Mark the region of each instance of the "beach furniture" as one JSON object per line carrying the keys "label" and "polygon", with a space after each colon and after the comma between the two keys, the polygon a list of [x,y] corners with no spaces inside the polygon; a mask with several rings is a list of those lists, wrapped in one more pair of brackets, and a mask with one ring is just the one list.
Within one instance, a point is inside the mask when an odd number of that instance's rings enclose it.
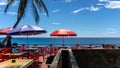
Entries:
{"label": "beach furniture", "polygon": [[2,54],[0,54],[0,62],[4,61],[2,59]]}
{"label": "beach furniture", "polygon": [[42,47],[41,51],[43,58],[44,61],[45,59],[45,55],[49,54],[48,53],[48,49],[47,51],[48,46],[43,46],[45,47]]}
{"label": "beach furniture", "polygon": [[9,35],[26,35],[27,37],[27,45],[30,45],[28,44],[29,42],[28,43],[29,38],[28,40],[28,35],[33,35],[40,34],[48,32],[47,31],[37,26],[31,25],[23,25],[25,26],[17,27],[16,28],[12,30],[7,33]]}
{"label": "beach furniture", "polygon": [[38,49],[39,48],[26,48],[28,49],[23,49],[22,52],[27,52],[28,56],[29,59],[29,56],[35,53]]}
{"label": "beach furniture", "polygon": [[18,43],[13,43],[12,46],[12,52],[16,52],[17,44]]}
{"label": "beach furniture", "polygon": [[22,52],[23,49],[25,49],[25,44],[22,45],[17,47],[16,49],[18,52]]}
{"label": "beach furniture", "polygon": [[79,44],[75,44],[77,45],[73,45],[72,44],[71,49],[80,49],[80,48]]}
{"label": "beach furniture", "polygon": [[2,28],[4,29],[0,29],[0,35],[7,35],[8,32],[12,30],[12,28]]}
{"label": "beach furniture", "polygon": [[50,44],[49,51],[50,55],[52,55],[54,53],[52,44]]}
{"label": "beach furniture", "polygon": [[33,59],[37,61],[39,61],[39,56],[42,55],[38,52],[30,55],[29,54],[29,59]]}
{"label": "beach furniture", "polygon": [[114,46],[116,45],[108,44],[103,44],[103,46],[102,44],[103,48],[108,49],[114,49]]}
{"label": "beach furniture", "polygon": [[25,45],[25,49],[31,48],[30,47],[28,44],[26,47]]}
{"label": "beach furniture", "polygon": [[[16,59],[16,61],[14,62],[12,62],[12,59],[9,59],[9,60],[1,62],[0,64],[0,68],[35,68],[34,66],[32,67],[31,67],[33,63],[34,63],[33,59]],[[30,66],[30,67],[29,67],[29,66]]]}
{"label": "beach furniture", "polygon": [[25,54],[26,55],[28,53],[25,52],[19,52],[15,53],[10,53],[2,54],[2,58],[3,60],[7,58],[8,59],[14,59],[19,58],[23,58]]}
{"label": "beach furniture", "polygon": [[11,47],[7,48],[4,48],[1,52],[3,53],[1,54],[11,53]]}
{"label": "beach furniture", "polygon": [[0,48],[0,53],[2,53],[2,51],[6,48]]}
{"label": "beach furniture", "polygon": [[76,45],[75,49],[79,49],[79,44],[76,44]]}
{"label": "beach furniture", "polygon": [[65,29],[60,29],[56,30],[49,35],[52,36],[59,36],[63,37],[62,44],[64,47],[64,37],[67,36],[77,36],[77,34],[71,30]]}
{"label": "beach furniture", "polygon": [[3,61],[10,59],[6,57],[7,58],[3,58],[4,56],[3,55],[7,53],[10,53],[11,52],[11,48],[1,48],[0,55],[0,62]]}
{"label": "beach furniture", "polygon": [[42,52],[40,50],[39,52],[29,55],[29,58],[27,59],[33,59],[39,66],[39,68],[42,68],[42,63],[39,57],[42,56]]}
{"label": "beach furniture", "polygon": [[54,54],[56,55],[57,54],[59,49],[58,48],[57,46],[54,46]]}
{"label": "beach furniture", "polygon": [[44,47],[46,46],[36,45],[35,45],[31,48],[38,48],[40,50]]}
{"label": "beach furniture", "polygon": [[48,46],[42,46],[44,45],[40,46],[41,45],[37,46],[39,45],[31,47],[34,48],[38,48],[38,50],[41,54],[43,57],[44,60],[44,56],[48,54]]}

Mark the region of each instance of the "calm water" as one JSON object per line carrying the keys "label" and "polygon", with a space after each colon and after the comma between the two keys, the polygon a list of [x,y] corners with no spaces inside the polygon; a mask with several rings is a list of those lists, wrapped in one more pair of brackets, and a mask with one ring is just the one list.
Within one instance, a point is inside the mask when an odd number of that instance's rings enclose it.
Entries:
{"label": "calm water", "polygon": [[[120,42],[120,38],[64,38],[64,44],[70,46],[75,44],[79,44],[83,45],[92,44],[96,45],[99,44],[99,45],[104,44],[118,44],[119,46]],[[63,42],[63,38],[53,38],[47,37],[49,38],[29,38],[28,41],[29,45],[37,44],[42,45],[46,45],[50,44],[57,45],[61,45]],[[27,44],[27,38],[26,37],[24,38],[12,38],[12,43],[18,43],[19,45],[22,44]],[[4,40],[2,39],[4,38],[0,38],[0,41]]]}

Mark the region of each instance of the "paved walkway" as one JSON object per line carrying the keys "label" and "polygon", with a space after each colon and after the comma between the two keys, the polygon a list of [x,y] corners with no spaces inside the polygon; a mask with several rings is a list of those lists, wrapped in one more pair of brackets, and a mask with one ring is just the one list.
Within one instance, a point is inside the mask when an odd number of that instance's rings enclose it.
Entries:
{"label": "paved walkway", "polygon": [[50,55],[46,55],[44,60],[43,61],[43,56],[40,56],[39,59],[41,63],[42,61],[42,66],[40,67],[44,68],[48,68],[48,65],[46,63],[47,57]]}

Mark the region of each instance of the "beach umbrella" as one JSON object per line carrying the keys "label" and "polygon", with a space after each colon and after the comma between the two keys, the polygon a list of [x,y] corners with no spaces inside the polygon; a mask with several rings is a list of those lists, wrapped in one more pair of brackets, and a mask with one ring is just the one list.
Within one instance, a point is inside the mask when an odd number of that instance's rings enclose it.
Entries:
{"label": "beach umbrella", "polygon": [[0,35],[7,35],[8,32],[12,30],[12,28],[2,28],[4,29],[0,29]]}
{"label": "beach umbrella", "polygon": [[40,34],[48,32],[47,31],[37,26],[31,25],[23,25],[25,26],[17,27],[7,33],[9,35],[27,35],[27,46],[28,44],[28,35],[35,35]]}
{"label": "beach umbrella", "polygon": [[57,30],[56,30],[49,35],[52,36],[62,36],[63,38],[63,47],[64,45],[64,36],[77,36],[77,34],[71,30],[65,29],[59,29]]}
{"label": "beach umbrella", "polygon": [[[9,28],[11,27],[7,28],[0,29],[0,35],[8,35],[6,34],[14,28]],[[3,41],[7,40],[9,38],[5,38]]]}

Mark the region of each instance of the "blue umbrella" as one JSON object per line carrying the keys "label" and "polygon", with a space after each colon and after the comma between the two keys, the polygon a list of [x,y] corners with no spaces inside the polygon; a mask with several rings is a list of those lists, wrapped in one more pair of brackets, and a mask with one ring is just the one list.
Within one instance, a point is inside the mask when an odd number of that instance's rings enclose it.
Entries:
{"label": "blue umbrella", "polygon": [[25,26],[17,27],[16,28],[12,30],[7,33],[9,35],[27,35],[27,45],[28,43],[28,35],[33,35],[40,34],[48,32],[47,31],[37,26],[31,25],[23,25]]}

